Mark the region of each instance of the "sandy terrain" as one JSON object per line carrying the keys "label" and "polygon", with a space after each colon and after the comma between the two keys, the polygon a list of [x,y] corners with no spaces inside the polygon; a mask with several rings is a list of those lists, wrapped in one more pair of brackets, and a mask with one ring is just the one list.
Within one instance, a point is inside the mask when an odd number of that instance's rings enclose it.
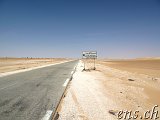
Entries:
{"label": "sandy terrain", "polygon": [[68,60],[69,59],[55,58],[51,59],[53,58],[0,58],[0,73],[4,73],[18,70],[26,69],[35,67],[40,66],[51,64],[61,62]]}
{"label": "sandy terrain", "polygon": [[[63,101],[61,107],[59,111],[60,116],[59,120],[75,120],[79,119],[86,120],[84,119],[91,120],[112,120],[117,119],[117,113],[121,110],[125,111],[126,110],[134,112],[137,110],[139,111],[137,119],[140,119],[140,116],[144,117],[144,113],[148,110],[152,110],[155,105],[159,106],[155,109],[160,112],[160,71],[160,60],[140,60],[118,61],[112,61],[100,60],[96,61],[96,65],[97,71],[83,71],[82,73],[83,68],[83,64],[81,61],[79,64],[68,89],[66,96]],[[152,114],[148,114],[149,117]],[[160,113],[158,115],[160,118]],[[132,112],[132,116],[134,115]]]}
{"label": "sandy terrain", "polygon": [[[60,115],[59,120],[79,120],[77,119],[84,120],[116,120],[118,111],[123,110],[133,111],[139,110],[139,115],[143,116],[146,111],[152,109],[155,104],[159,105],[157,109],[160,113],[160,60],[158,59],[150,59],[148,60],[144,59],[142,60],[126,60],[116,61],[100,60],[96,61],[96,70],[86,71],[82,71],[84,67],[84,64],[81,60],[78,65],[75,73],[67,91],[66,96],[63,100],[61,105],[58,110]],[[46,65],[63,62],[69,59],[40,59],[32,58],[34,59],[27,58],[29,59],[19,58],[0,58],[0,74],[8,72],[20,70]],[[93,64],[86,64],[86,68],[90,68],[93,67]]]}
{"label": "sandy terrain", "polygon": [[135,73],[139,73],[149,75],[153,77],[160,77],[160,59],[143,59],[141,60],[128,60],[114,61],[104,60],[100,60],[96,63],[99,63],[107,66],[110,67],[117,69],[124,70]]}

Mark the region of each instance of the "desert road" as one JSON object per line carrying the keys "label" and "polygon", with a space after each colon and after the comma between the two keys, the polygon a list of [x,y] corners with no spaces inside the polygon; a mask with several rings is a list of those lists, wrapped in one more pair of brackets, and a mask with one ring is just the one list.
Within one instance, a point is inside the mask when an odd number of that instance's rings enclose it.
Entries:
{"label": "desert road", "polygon": [[37,69],[25,72],[15,74],[3,77],[0,77],[0,120],[40,120],[46,117],[46,111],[49,115],[52,111],[54,112],[59,101],[64,91],[67,84],[66,85],[66,80],[71,77],[71,73],[74,73],[71,71],[74,71],[74,67],[77,65],[78,61],[76,60],[77,61],[72,61],[47,67]]}

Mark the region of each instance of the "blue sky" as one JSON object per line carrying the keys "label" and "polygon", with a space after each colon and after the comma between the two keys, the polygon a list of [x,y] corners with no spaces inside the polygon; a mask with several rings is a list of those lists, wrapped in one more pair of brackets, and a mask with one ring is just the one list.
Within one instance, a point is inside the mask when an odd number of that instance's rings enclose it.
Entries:
{"label": "blue sky", "polygon": [[58,1],[50,0],[0,0],[0,56],[2,57],[6,56],[15,57],[81,57],[81,52],[84,50],[98,50],[98,56],[102,58],[123,58],[156,57],[160,56],[160,0],[56,0]]}

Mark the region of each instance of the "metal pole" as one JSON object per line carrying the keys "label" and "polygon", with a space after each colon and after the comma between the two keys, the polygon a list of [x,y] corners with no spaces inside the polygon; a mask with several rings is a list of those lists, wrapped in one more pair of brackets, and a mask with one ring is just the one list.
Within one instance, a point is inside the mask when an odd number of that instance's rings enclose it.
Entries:
{"label": "metal pole", "polygon": [[95,57],[94,60],[94,71],[96,69],[95,66]]}
{"label": "metal pole", "polygon": [[84,69],[82,70],[85,70],[85,58],[83,58],[83,51],[82,54],[82,60],[84,60]]}
{"label": "metal pole", "polygon": [[84,60],[84,71],[85,69],[85,58]]}

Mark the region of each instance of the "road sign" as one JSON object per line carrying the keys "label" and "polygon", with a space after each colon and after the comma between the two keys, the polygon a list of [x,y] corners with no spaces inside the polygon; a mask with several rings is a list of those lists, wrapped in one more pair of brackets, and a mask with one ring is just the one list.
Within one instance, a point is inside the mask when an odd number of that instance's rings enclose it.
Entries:
{"label": "road sign", "polygon": [[86,58],[95,59],[97,58],[97,51],[83,51],[82,54],[82,58]]}
{"label": "road sign", "polygon": [[[97,68],[95,67],[95,59],[97,58],[97,51],[84,51],[82,52],[82,59],[84,59],[84,69],[83,70],[86,70],[86,63],[90,62],[89,63],[92,63],[93,62],[94,64],[93,70],[95,70]],[[88,61],[88,60],[92,60],[92,61]],[[94,60],[94,61],[93,61]],[[88,61],[88,62],[87,62]]]}

